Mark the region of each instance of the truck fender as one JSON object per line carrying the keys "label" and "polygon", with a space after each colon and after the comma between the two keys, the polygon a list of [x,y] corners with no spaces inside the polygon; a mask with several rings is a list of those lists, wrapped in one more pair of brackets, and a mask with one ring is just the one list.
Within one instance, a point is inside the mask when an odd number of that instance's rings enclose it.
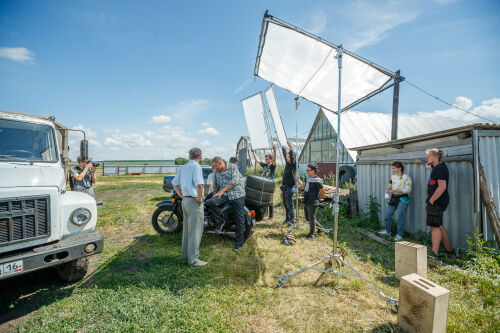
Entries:
{"label": "truck fender", "polygon": [[171,212],[174,208],[174,202],[171,201],[173,200],[165,200],[156,204],[157,207],[166,207],[168,211],[169,209]]}

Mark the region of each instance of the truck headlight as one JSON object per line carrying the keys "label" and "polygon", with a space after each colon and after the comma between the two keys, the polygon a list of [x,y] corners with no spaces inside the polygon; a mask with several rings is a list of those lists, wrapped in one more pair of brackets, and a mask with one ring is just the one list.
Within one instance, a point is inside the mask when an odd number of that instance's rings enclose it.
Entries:
{"label": "truck headlight", "polygon": [[79,208],[75,210],[74,210],[71,215],[70,220],[72,223],[78,226],[82,226],[83,225],[90,221],[91,217],[91,213],[88,209],[84,208]]}

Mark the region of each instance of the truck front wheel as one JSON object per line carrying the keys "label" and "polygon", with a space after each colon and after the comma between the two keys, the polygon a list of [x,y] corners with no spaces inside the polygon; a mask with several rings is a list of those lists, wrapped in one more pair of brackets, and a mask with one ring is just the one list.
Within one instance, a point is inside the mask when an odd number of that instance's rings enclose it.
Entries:
{"label": "truck front wheel", "polygon": [[71,282],[80,280],[84,277],[87,272],[88,268],[88,258],[84,257],[62,264],[57,267],[58,274],[61,279],[67,282]]}

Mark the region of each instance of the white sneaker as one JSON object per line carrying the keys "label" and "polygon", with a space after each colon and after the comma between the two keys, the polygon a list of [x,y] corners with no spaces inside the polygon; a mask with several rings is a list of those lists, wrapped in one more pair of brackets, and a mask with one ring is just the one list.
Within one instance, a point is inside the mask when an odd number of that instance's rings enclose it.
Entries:
{"label": "white sneaker", "polygon": [[380,235],[389,235],[389,234],[385,229],[380,231],[377,233]]}
{"label": "white sneaker", "polygon": [[398,235],[396,235],[394,239],[394,241],[396,241],[397,242],[402,240],[404,238],[402,236]]}

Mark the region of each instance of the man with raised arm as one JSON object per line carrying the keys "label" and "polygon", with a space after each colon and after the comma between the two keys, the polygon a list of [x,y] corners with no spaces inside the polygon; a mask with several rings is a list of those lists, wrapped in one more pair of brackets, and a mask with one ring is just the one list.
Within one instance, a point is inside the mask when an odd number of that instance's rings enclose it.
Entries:
{"label": "man with raised arm", "polygon": [[289,149],[287,153],[286,147],[282,147],[283,153],[286,158],[286,163],[282,181],[283,186],[284,184],[283,195],[283,201],[285,208],[286,213],[286,217],[285,222],[292,223],[295,217],[295,209],[293,201],[294,189],[296,184],[295,181],[295,174],[297,169],[296,162],[295,153],[293,149],[292,143],[289,141],[287,142]]}
{"label": "man with raised arm", "polygon": [[[266,178],[270,179],[274,181],[274,179],[276,168],[276,146],[273,145],[273,154],[266,154],[265,157],[265,163],[259,160],[254,149],[252,148],[251,150],[255,160],[256,165],[260,165],[263,169],[262,176]],[[269,205],[269,220],[273,219],[273,205]]]}

